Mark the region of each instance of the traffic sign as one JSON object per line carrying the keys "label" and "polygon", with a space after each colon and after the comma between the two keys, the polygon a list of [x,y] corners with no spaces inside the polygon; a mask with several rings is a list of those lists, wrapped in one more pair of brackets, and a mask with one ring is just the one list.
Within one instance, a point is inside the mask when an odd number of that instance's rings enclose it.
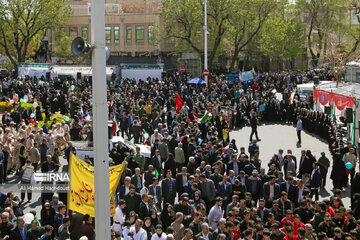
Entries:
{"label": "traffic sign", "polygon": [[209,72],[206,68],[203,72],[204,77],[205,76],[208,76],[209,74]]}
{"label": "traffic sign", "polygon": [[183,72],[185,72],[185,67],[180,67],[180,71]]}

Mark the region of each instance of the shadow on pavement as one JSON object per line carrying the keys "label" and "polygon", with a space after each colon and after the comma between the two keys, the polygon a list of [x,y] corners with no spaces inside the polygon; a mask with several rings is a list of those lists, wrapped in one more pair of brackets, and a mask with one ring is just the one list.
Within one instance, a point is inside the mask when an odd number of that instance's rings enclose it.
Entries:
{"label": "shadow on pavement", "polygon": [[319,192],[319,195],[324,198],[332,196],[331,195],[326,189],[322,188],[321,188]]}
{"label": "shadow on pavement", "polygon": [[29,204],[28,202],[24,204],[23,205],[23,209],[30,208],[30,210],[36,207],[41,205],[41,198],[39,198],[35,201],[33,201]]}

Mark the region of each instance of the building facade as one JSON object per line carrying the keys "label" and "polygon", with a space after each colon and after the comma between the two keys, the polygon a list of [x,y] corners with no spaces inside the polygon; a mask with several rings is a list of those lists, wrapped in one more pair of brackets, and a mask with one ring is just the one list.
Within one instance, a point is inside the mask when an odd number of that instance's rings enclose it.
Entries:
{"label": "building facade", "polygon": [[[160,26],[161,0],[105,0],[105,39],[107,47],[110,49],[110,56],[108,64],[112,65],[125,64],[148,64],[165,63],[167,69],[174,67],[171,61],[172,55],[172,46],[162,41],[157,41],[154,35],[156,26]],[[72,9],[72,14],[63,30],[72,40],[77,37],[82,37],[87,43],[91,43],[91,0],[75,0],[66,2]],[[50,35],[50,50],[54,49],[57,43],[53,31]]]}

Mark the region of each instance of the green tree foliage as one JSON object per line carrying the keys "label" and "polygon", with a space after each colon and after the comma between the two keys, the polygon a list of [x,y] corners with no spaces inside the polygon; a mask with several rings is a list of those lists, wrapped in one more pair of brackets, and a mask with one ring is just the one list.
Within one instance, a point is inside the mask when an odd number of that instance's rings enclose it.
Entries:
{"label": "green tree foliage", "polygon": [[57,44],[54,49],[53,55],[58,58],[65,60],[69,59],[70,55],[72,54],[71,49],[71,41],[70,37],[66,35],[64,31],[60,30],[55,33],[57,41]]}
{"label": "green tree foliage", "polygon": [[[307,52],[316,68],[319,62],[331,59],[332,66],[339,66],[357,57],[360,43],[360,25],[350,25],[349,8],[352,12],[352,18],[360,20],[360,0],[297,0],[291,1],[283,0],[207,0],[208,8],[208,26],[209,66],[211,67],[217,56],[230,56],[230,69],[234,70],[238,68],[239,55],[247,52],[254,51],[263,55],[277,59],[278,61],[291,60]],[[164,37],[172,42],[178,52],[195,52],[201,59],[203,55],[204,17],[203,0],[163,0],[163,6],[161,16],[161,27],[160,31]]]}
{"label": "green tree foliage", "polygon": [[[165,37],[175,44],[176,51],[185,52],[189,51],[194,52],[201,58],[203,55],[202,44],[204,33],[203,27],[204,23],[204,8],[202,0],[163,0],[163,7],[161,15],[162,23],[162,31]],[[211,66],[220,49],[223,39],[229,25],[229,21],[233,0],[207,0],[208,30],[209,33],[208,38],[209,53],[208,64]]]}
{"label": "green tree foliage", "polygon": [[199,47],[199,45],[201,38],[203,22],[203,16],[201,3],[197,0],[163,0],[162,4],[161,21],[161,30],[164,35],[164,37],[174,44],[175,44],[175,49],[180,52],[194,52],[201,56],[202,51]]}
{"label": "green tree foliage", "polygon": [[304,46],[305,42],[304,30],[303,32],[304,25],[297,20],[294,14],[292,6],[285,5],[282,12],[280,9],[271,13],[268,18],[265,22],[263,28],[264,30],[258,36],[256,39],[257,50],[266,56],[274,58],[281,61],[284,60],[289,60],[293,58],[297,57],[303,54]]}
{"label": "green tree foliage", "polygon": [[54,29],[63,23],[70,15],[71,11],[70,7],[65,6],[65,0],[2,0],[0,3],[0,45],[11,62],[16,72],[18,68],[17,65],[20,62],[25,62],[27,58],[40,43],[45,34],[48,29]]}
{"label": "green tree foliage", "polygon": [[282,2],[272,0],[233,0],[232,3],[233,4],[229,26],[226,37],[228,45],[228,49],[230,49],[232,57],[230,67],[231,69],[235,69],[236,65],[240,52],[247,48],[249,44],[253,41],[255,37],[263,32],[262,30],[264,25],[272,12],[276,11],[282,5],[278,4]]}

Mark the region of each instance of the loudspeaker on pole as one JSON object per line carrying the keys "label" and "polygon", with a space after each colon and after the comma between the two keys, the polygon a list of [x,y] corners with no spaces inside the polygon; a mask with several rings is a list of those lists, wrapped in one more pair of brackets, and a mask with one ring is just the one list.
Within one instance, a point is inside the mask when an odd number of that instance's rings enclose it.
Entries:
{"label": "loudspeaker on pole", "polygon": [[345,117],[346,123],[352,123],[353,121],[353,109],[351,108],[346,108]]}

